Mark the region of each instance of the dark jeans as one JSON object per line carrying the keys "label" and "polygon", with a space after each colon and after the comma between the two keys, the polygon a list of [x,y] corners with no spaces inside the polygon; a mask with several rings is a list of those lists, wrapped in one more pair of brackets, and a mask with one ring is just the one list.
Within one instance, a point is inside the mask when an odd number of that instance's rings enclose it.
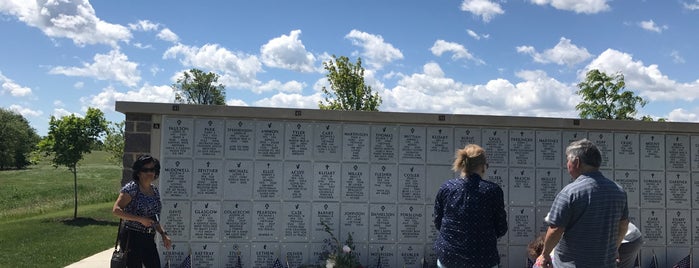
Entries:
{"label": "dark jeans", "polygon": [[639,238],[633,241],[626,243],[622,243],[619,249],[619,258],[620,262],[618,263],[617,267],[622,268],[630,268],[635,267],[638,254],[640,250],[643,243],[642,238]]}
{"label": "dark jeans", "polygon": [[154,234],[147,234],[132,230],[128,230],[122,229],[120,236],[120,245],[126,245],[128,239],[127,267],[132,268],[139,268],[143,267],[150,268],[161,268],[160,258],[155,243]]}

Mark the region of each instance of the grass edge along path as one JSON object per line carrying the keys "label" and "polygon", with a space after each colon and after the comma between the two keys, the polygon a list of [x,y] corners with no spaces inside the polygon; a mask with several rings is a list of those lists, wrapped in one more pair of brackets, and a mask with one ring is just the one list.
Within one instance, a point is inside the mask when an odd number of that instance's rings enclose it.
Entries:
{"label": "grass edge along path", "polygon": [[17,219],[0,220],[0,267],[63,267],[109,248],[113,247],[118,225],[118,219],[111,214],[112,201],[102,203],[80,206],[77,220],[72,220],[73,208],[66,209],[41,215]]}

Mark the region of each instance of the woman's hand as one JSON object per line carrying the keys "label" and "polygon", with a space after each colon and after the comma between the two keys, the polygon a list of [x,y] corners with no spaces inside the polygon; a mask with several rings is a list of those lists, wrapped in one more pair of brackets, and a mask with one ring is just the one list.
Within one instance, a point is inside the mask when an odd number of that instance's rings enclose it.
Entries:
{"label": "woman's hand", "polygon": [[538,267],[545,268],[553,267],[550,255],[546,255],[542,254],[536,260],[534,267]]}
{"label": "woman's hand", "polygon": [[170,238],[167,234],[161,234],[165,248],[169,250],[171,248],[172,242]]}
{"label": "woman's hand", "polygon": [[155,226],[157,222],[154,220],[150,218],[145,217],[141,217],[138,221],[143,225],[146,227],[155,227]]}

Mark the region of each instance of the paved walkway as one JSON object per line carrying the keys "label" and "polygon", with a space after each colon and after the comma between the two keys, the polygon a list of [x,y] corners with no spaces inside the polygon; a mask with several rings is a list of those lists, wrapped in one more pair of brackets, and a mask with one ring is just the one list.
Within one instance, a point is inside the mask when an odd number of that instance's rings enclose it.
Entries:
{"label": "paved walkway", "polygon": [[114,250],[113,247],[86,258],[70,265],[65,268],[88,268],[109,267],[110,263],[111,256]]}

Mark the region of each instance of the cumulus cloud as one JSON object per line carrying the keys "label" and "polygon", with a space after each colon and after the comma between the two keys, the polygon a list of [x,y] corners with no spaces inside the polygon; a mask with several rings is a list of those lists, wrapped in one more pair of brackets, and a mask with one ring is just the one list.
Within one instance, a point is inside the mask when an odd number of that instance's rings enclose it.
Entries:
{"label": "cumulus cloud", "polygon": [[685,63],[685,59],[682,57],[678,51],[672,51],[670,55],[672,58],[674,63]]}
{"label": "cumulus cloud", "polygon": [[576,13],[593,14],[602,12],[607,11],[611,9],[607,3],[611,0],[531,0],[532,3],[539,5],[550,5],[555,8],[561,10],[572,11]]}
{"label": "cumulus cloud", "polygon": [[162,40],[170,42],[175,43],[179,41],[179,39],[178,35],[177,35],[168,28],[164,28],[157,34],[157,38],[161,39]]}
{"label": "cumulus cloud", "polygon": [[699,10],[699,0],[694,0],[696,1],[692,3],[684,2],[683,5],[684,8],[690,10]]}
{"label": "cumulus cloud", "polygon": [[118,50],[113,50],[106,54],[97,54],[93,57],[94,63],[83,63],[83,67],[65,67],[61,66],[52,68],[49,72],[51,74],[60,74],[68,76],[89,77],[95,78],[101,80],[109,80],[121,82],[121,83],[130,87],[136,86],[141,81],[140,73],[137,68],[138,64],[134,62],[130,62],[127,56]]}
{"label": "cumulus cloud", "polygon": [[292,30],[289,35],[282,35],[279,37],[272,39],[262,46],[260,50],[262,61],[266,66],[292,70],[302,72],[316,72],[320,71],[315,65],[316,59],[314,55],[306,50],[305,46],[299,38],[302,30]]}
{"label": "cumulus cloud", "polygon": [[154,31],[158,29],[159,25],[148,20],[141,20],[136,23],[128,24],[129,28],[130,29],[136,31]]}
{"label": "cumulus cloud", "polygon": [[21,115],[25,117],[38,117],[44,114],[41,110],[33,110],[29,108],[24,107],[20,105],[14,104],[13,104],[8,107],[9,111],[10,110],[20,114]]}
{"label": "cumulus cloud", "polygon": [[261,99],[254,102],[253,106],[270,107],[300,108],[311,109],[318,109],[318,104],[322,97],[320,93],[316,93],[311,95],[306,96],[299,94],[278,93],[273,96],[268,98]]}
{"label": "cumulus cloud", "polygon": [[544,63],[554,63],[560,65],[572,66],[582,62],[593,56],[585,48],[581,48],[571,43],[571,40],[561,37],[558,44],[552,48],[546,50],[542,53],[538,53],[534,47],[528,46],[520,46],[516,48],[517,52],[530,55],[535,62]]}
{"label": "cumulus cloud", "polygon": [[32,92],[31,88],[22,86],[18,84],[11,79],[5,76],[0,71],[0,95],[7,93],[15,97],[21,97],[30,95]]}
{"label": "cumulus cloud", "polygon": [[54,108],[54,109],[51,115],[52,116],[56,118],[61,118],[65,116],[73,115],[74,114],[77,116],[83,117],[79,113],[71,112],[65,109],[61,108]]}
{"label": "cumulus cloud", "polygon": [[437,40],[430,49],[433,54],[437,56],[440,56],[444,53],[448,52],[452,53],[451,60],[456,60],[463,59],[470,60],[480,64],[484,64],[485,62],[475,57],[462,45],[457,43],[449,42],[442,40]]}
{"label": "cumulus cloud", "polygon": [[678,82],[669,78],[659,70],[659,66],[655,64],[645,65],[642,61],[633,59],[632,55],[611,49],[607,49],[589,64],[584,71],[580,73],[579,80],[584,79],[585,72],[592,69],[597,69],[608,74],[620,73],[624,75],[627,89],[638,91],[642,97],[647,97],[650,101],[659,100],[687,100],[692,101],[699,96],[699,80],[685,83]]}
{"label": "cumulus cloud", "polygon": [[668,118],[668,120],[674,122],[695,122],[699,121],[699,115],[693,112],[691,112],[681,108],[676,108],[678,109],[674,109],[669,113]]}
{"label": "cumulus cloud", "polygon": [[177,44],[166,51],[163,55],[163,59],[179,59],[182,64],[186,66],[201,69],[205,71],[213,71],[221,75],[220,82],[228,87],[252,89],[260,82],[256,80],[257,73],[262,71],[262,64],[256,56],[242,53],[232,52],[216,44],[207,44],[201,47],[188,46],[181,44]]}
{"label": "cumulus cloud", "polygon": [[467,29],[467,34],[473,38],[477,40],[478,40],[482,39],[480,38],[487,39],[489,38],[489,34],[479,34],[476,32],[470,29]]}
{"label": "cumulus cloud", "polygon": [[20,21],[32,27],[38,28],[46,35],[53,38],[70,38],[77,46],[83,46],[87,44],[107,44],[117,48],[119,42],[127,42],[132,38],[132,34],[128,28],[121,25],[109,23],[102,20],[96,16],[95,11],[88,0],[68,1],[61,1],[41,0],[37,1],[15,0],[8,0],[4,1],[0,1],[0,12],[16,17]]}
{"label": "cumulus cloud", "polygon": [[295,81],[290,81],[285,83],[281,83],[280,81],[275,80],[271,80],[254,88],[252,92],[259,93],[271,91],[275,91],[291,93],[301,93],[306,84],[301,82]]}
{"label": "cumulus cloud", "polygon": [[505,13],[501,7],[499,3],[488,1],[490,0],[464,0],[461,5],[461,10],[464,11],[469,12],[477,16],[480,16],[484,22],[488,22],[497,15],[501,15]]}
{"label": "cumulus cloud", "polygon": [[231,99],[227,101],[226,100],[226,105],[231,106],[249,106],[245,101],[238,99]]}
{"label": "cumulus cloud", "polygon": [[668,26],[666,25],[660,26],[656,24],[653,20],[650,20],[646,21],[642,21],[637,24],[643,29],[649,31],[660,33],[664,30],[668,29]]}
{"label": "cumulus cloud", "polygon": [[375,35],[353,29],[352,31],[345,36],[345,38],[350,39],[353,45],[361,47],[365,50],[361,54],[367,64],[371,65],[374,69],[380,69],[384,66],[396,60],[403,59],[403,55],[401,51],[397,49],[391,44],[384,41],[383,37],[379,35]]}
{"label": "cumulus cloud", "polygon": [[115,88],[110,86],[103,89],[100,93],[86,97],[81,98],[80,101],[85,105],[89,107],[95,107],[101,110],[114,110],[114,105],[116,101],[148,102],[165,103],[170,103],[174,101],[175,97],[175,93],[172,87],[165,85],[157,86],[145,85],[137,90],[131,90],[124,92],[117,91]]}

